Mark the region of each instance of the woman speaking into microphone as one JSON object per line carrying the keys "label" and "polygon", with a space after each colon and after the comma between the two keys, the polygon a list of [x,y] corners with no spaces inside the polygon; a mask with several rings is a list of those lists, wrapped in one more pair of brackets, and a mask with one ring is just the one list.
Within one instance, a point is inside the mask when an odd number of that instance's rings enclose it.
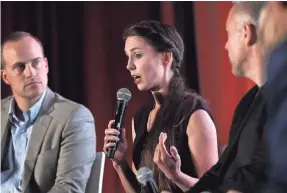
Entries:
{"label": "woman speaking into microphone", "polygon": [[125,52],[128,58],[127,67],[139,90],[151,92],[154,100],[140,108],[135,115],[132,121],[133,149],[133,163],[132,170],[128,165],[125,155],[127,151],[127,142],[125,135],[126,130],[122,129],[121,140],[118,136],[120,132],[112,127],[114,120],[109,122],[108,127],[105,131],[104,150],[107,154],[109,148],[113,147],[118,141],[118,147],[112,160],[113,166],[118,174],[124,188],[127,193],[136,193],[145,191],[138,185],[136,178],[137,170],[142,167],[150,168],[153,172],[154,179],[158,186],[160,192],[167,192],[178,193],[186,191],[190,189],[206,171],[210,169],[218,160],[218,153],[216,129],[204,100],[199,95],[185,87],[184,81],[180,74],[180,68],[184,53],[184,46],[183,41],[176,29],[169,25],[160,23],[155,21],[142,21],[131,26],[124,31],[123,38],[125,42]]}

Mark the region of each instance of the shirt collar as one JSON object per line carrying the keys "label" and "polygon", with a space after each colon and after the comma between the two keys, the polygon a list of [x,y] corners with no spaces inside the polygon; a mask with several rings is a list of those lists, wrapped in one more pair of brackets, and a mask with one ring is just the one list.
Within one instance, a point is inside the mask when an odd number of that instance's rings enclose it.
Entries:
{"label": "shirt collar", "polygon": [[[23,115],[25,119],[25,123],[29,118],[30,121],[34,121],[38,114],[41,106],[45,97],[47,90],[46,88],[39,100],[31,107],[27,111],[23,112]],[[10,104],[8,113],[10,121],[12,122],[14,117],[18,122],[18,118],[16,116],[15,112],[15,108],[16,102],[14,97],[13,97]]]}

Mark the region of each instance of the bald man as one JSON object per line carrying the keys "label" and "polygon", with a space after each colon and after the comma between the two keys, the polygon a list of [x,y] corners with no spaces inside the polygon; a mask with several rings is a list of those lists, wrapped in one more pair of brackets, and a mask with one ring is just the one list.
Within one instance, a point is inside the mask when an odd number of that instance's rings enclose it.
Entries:
{"label": "bald man", "polygon": [[250,79],[256,84],[242,99],[235,110],[232,123],[227,147],[217,164],[212,167],[209,171],[205,173],[201,179],[190,189],[189,193],[199,193],[203,191],[208,191],[214,193],[225,193],[230,189],[246,193],[253,192],[263,183],[267,181],[266,167],[267,165],[267,155],[265,134],[267,121],[266,103],[264,99],[264,94],[266,78],[264,68],[264,48],[258,39],[258,30],[259,14],[264,6],[264,2],[239,2],[234,4],[229,13],[226,23],[226,30],[228,34],[228,39],[225,48],[227,50],[230,61],[233,74],[238,77],[244,77]]}

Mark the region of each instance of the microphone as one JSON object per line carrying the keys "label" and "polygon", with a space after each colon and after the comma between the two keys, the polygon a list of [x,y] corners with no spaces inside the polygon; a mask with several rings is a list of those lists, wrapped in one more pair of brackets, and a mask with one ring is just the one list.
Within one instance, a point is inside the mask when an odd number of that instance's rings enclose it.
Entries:
{"label": "microphone", "polygon": [[[120,131],[121,129],[122,122],[126,107],[131,98],[131,92],[126,88],[122,88],[118,90],[117,95],[117,103],[115,115],[115,122],[113,125],[114,128]],[[118,146],[118,141],[115,145],[115,146],[109,148],[107,153],[107,157],[109,158],[113,158]]]}
{"label": "microphone", "polygon": [[147,193],[159,193],[158,187],[157,186],[153,178],[152,172],[151,169],[144,167],[143,167],[139,169],[136,176],[137,180],[144,188]]}

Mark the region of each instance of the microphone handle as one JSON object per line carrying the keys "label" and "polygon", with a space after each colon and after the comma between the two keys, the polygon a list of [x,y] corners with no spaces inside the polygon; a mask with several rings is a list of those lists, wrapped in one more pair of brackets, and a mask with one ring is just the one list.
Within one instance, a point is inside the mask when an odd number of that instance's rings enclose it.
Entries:
{"label": "microphone handle", "polygon": [[144,185],[145,192],[148,193],[159,193],[157,186],[156,186],[154,181],[147,181],[147,183],[145,187]]}
{"label": "microphone handle", "polygon": [[[120,131],[121,132],[122,121],[123,119],[124,113],[126,108],[127,102],[126,102],[122,100],[118,100],[117,103],[116,111],[115,116],[115,122],[112,127]],[[108,148],[107,157],[109,158],[113,158],[115,153],[117,150],[118,146],[118,142],[116,142],[115,146]],[[120,132],[119,138],[121,138],[121,134]],[[113,141],[108,141],[108,143],[111,142]]]}

